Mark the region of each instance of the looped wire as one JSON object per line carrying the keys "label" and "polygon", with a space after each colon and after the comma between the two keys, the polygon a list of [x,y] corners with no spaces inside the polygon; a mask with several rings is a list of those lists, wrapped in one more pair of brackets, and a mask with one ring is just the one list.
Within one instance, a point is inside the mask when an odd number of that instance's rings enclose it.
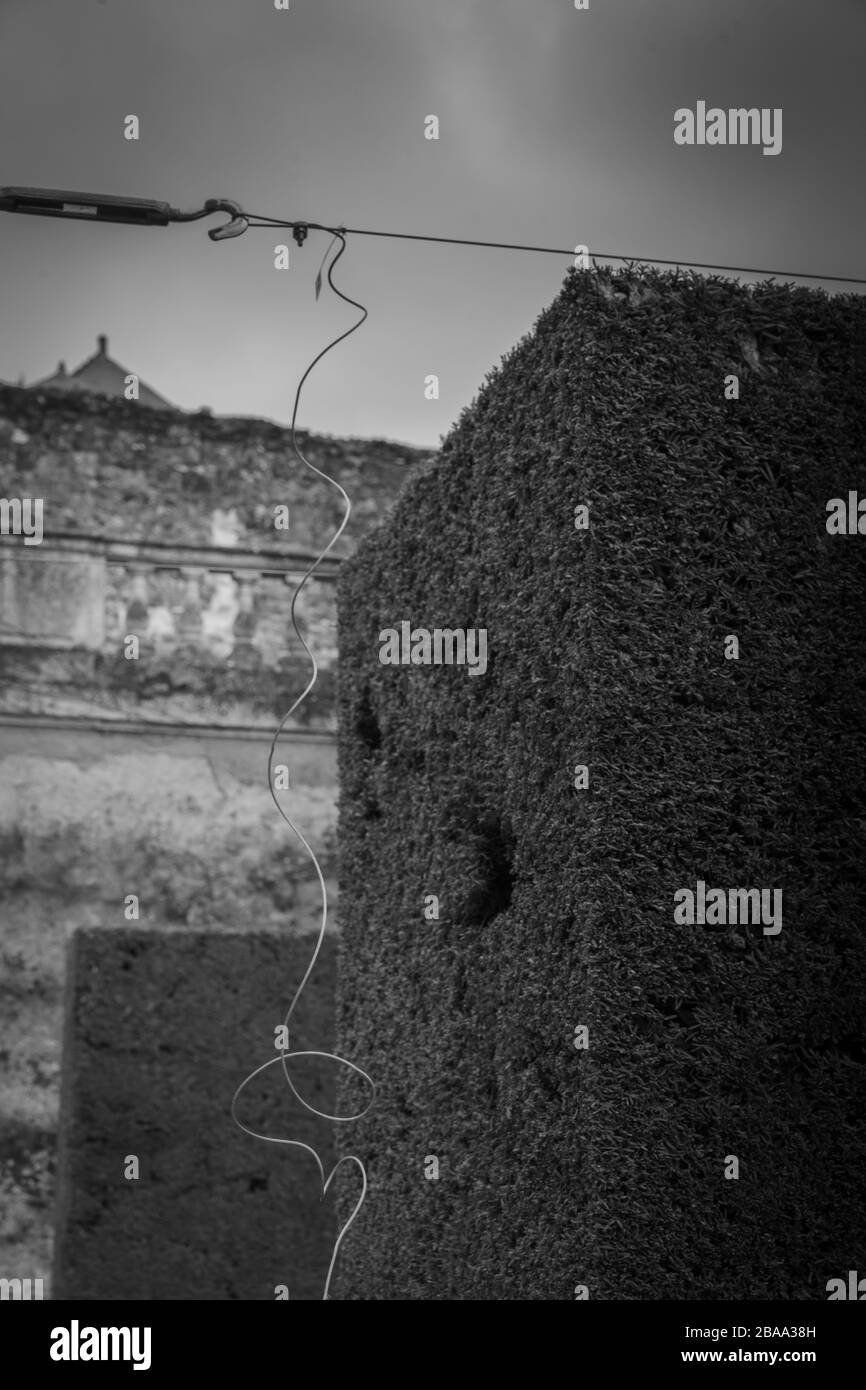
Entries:
{"label": "looped wire", "polygon": [[[368,315],[365,307],[339,290],[332,280],[333,269],[347,248],[344,229],[320,228],[332,233],[331,247],[336,239],[341,245],[327,269],[327,283],[339,298],[361,311],[361,318],[318,353],[305,370],[296,388],[291,425],[292,450],[302,464],[337,489],[345,505],[342,520],[327,545],[302,576],[293,592],[290,611],[293,629],[312,665],[311,676],[305,688],[282,718],[272,738],[267,764],[269,792],[278,812],[306,850],[317,876],[321,893],[322,913],[316,944],[306,970],[294,994],[284,1020],[285,1044],[277,1055],[255,1069],[237,1087],[231,1102],[231,1115],[242,1132],[265,1142],[300,1148],[313,1157],[320,1176],[323,1200],[340,1166],[354,1162],[361,1172],[362,1190],[357,1204],[336,1238],[324,1287],[323,1301],[327,1301],[335,1262],[341,1243],[362,1207],[367,1191],[367,1175],[362,1161],[353,1154],[341,1157],[327,1176],[318,1152],[306,1143],[253,1130],[243,1123],[237,1112],[238,1099],[252,1081],[272,1066],[280,1064],[287,1087],[302,1106],[317,1117],[333,1122],[346,1123],[362,1118],[375,1102],[376,1085],[368,1073],[354,1063],[335,1054],[316,1050],[292,1051],[289,1047],[291,1021],[305,987],[314,969],[325,937],[328,909],[327,888],[320,864],[314,850],[300,829],[284,811],[274,791],[273,764],[279,739],[288,721],[317,683],[318,664],[299,627],[296,612],[298,598],[305,585],[342,535],[351,514],[351,499],[339,483],[310,462],[297,446],[296,425],[301,392],[306,380],[317,363],[334,347],[361,327]],[[359,1075],[371,1087],[371,1098],[363,1109],[348,1115],[333,1115],[316,1108],[300,1094],[290,1074],[289,1062],[298,1057],[315,1057],[335,1062]]]}

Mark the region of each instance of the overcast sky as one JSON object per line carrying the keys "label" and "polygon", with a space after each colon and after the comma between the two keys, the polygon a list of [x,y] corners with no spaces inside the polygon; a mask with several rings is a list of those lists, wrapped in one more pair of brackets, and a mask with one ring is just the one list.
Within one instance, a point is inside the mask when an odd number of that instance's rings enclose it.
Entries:
{"label": "overcast sky", "polygon": [[[864,160],[866,3],[850,0],[592,0],[588,11],[576,11],[572,0],[292,0],[289,12],[275,11],[272,0],[0,0],[0,182],[129,194],[193,207],[212,195],[229,197],[258,212],[361,227],[570,247],[581,242],[600,252],[866,276]],[[273,268],[277,232],[252,229],[233,242],[210,243],[203,223],[159,229],[117,228],[0,214],[0,379],[32,381],[53,371],[61,357],[74,369],[107,333],[112,356],[181,407],[288,420],[297,377],[314,353],[352,321],[351,309],[312,287],[328,239],[313,234],[285,273]],[[303,393],[300,425],[314,430],[436,444],[494,366],[556,294],[569,261],[559,257],[351,238],[336,280],[369,308],[369,323],[317,367]],[[674,110],[704,100],[710,105],[783,108],[783,152],[765,157],[759,147],[679,147],[673,141]],[[424,377],[440,376],[440,400],[424,400]],[[140,141],[122,137],[127,114],[140,118]],[[424,120],[435,113],[441,139],[424,139]]]}

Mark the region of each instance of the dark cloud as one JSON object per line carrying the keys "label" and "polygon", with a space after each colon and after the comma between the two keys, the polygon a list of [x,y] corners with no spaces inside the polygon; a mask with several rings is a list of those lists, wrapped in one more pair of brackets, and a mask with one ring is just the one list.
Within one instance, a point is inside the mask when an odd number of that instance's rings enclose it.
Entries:
{"label": "dark cloud", "polygon": [[[284,13],[248,0],[124,0],[73,6],[66,0],[4,0],[0,16],[0,182],[92,188],[190,203],[221,194],[268,212],[361,226],[591,248],[616,252],[862,274],[863,182],[858,173],[864,110],[862,68],[864,8],[847,0],[710,3],[706,0],[594,0],[586,13],[561,0],[317,0]],[[277,234],[257,232],[215,247],[201,225],[160,231],[114,230],[1,217],[0,242],[5,263],[0,378],[44,376],[62,356],[74,365],[106,331],[119,358],[180,404],[287,418],[296,376],[317,349],[348,322],[346,307],[313,298],[312,283],[324,245],[312,239],[284,275],[272,269]],[[433,442],[474,393],[485,372],[526,330],[557,290],[565,260],[356,239],[340,266],[343,284],[370,307],[370,324],[315,373],[304,399],[303,421],[316,428]],[[784,108],[784,152],[774,160],[754,148],[688,149],[673,144],[673,111],[699,100]],[[142,118],[139,144],[122,140],[122,117],[132,111]],[[439,142],[423,140],[424,116],[433,113],[442,121]],[[441,399],[424,401],[423,377],[440,375]]]}

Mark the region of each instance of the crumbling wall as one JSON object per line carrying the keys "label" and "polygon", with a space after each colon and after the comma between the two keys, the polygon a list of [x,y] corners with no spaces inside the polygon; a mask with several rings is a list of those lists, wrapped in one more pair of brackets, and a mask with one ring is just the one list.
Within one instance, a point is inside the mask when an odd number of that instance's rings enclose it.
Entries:
{"label": "crumbling wall", "polygon": [[[60,729],[46,734],[0,728],[0,1053],[0,1201],[4,1214],[0,1235],[3,1269],[49,1279],[66,948],[77,929],[105,929],[100,939],[136,926],[159,936],[196,929],[212,934],[315,931],[320,919],[320,890],[307,856],[275,810],[266,783],[267,741],[187,740],[139,734],[100,734]],[[322,864],[335,916],[337,901],[334,829],[336,792],[332,750],[294,745],[281,751],[292,767],[292,789],[278,794],[286,813],[301,823]],[[298,981],[287,977],[281,981],[285,1008]]]}
{"label": "crumbling wall", "polygon": [[[288,430],[265,421],[139,409],[134,402],[0,386],[0,497],[41,499],[43,536],[37,546],[18,535],[0,535],[0,1143],[0,1272],[49,1278],[66,940],[78,928],[129,926],[125,899],[136,894],[142,931],[303,929],[319,922],[318,884],[307,856],[275,811],[266,782],[270,735],[309,679],[310,662],[291,630],[289,608],[293,586],[332,534],[342,514],[335,489],[300,465],[291,450]],[[335,574],[359,535],[381,516],[423,454],[390,442],[329,439],[298,431],[299,445],[314,465],[341,480],[354,500],[352,521],[338,547],[298,604],[299,623],[321,666],[317,685],[291,722],[275,761],[290,768],[290,787],[278,797],[317,849],[336,915],[334,705],[336,677]],[[275,529],[274,507],[288,506],[289,530]],[[126,635],[140,641],[136,660],[126,658]]]}
{"label": "crumbling wall", "polygon": [[[69,533],[121,540],[211,546],[220,535],[239,546],[264,552],[277,548],[316,552],[337,527],[343,510],[337,490],[297,463],[287,428],[260,419],[137,409],[136,403],[88,394],[71,395],[0,385],[1,495],[43,497],[47,535]],[[334,553],[348,556],[358,538],[382,517],[405,478],[406,468],[429,457],[422,450],[383,440],[343,440],[297,430],[298,446],[313,465],[336,478],[355,501],[352,519]],[[289,505],[290,530],[275,534],[273,507]]]}
{"label": "crumbling wall", "polygon": [[[343,519],[343,502],[336,488],[300,463],[292,450],[290,430],[265,421],[142,409],[133,402],[0,386],[0,497],[40,502],[40,540],[0,536],[0,712],[70,718],[98,712],[104,718],[268,726],[282,716],[306,683],[309,661],[291,628],[288,611],[292,590]],[[340,561],[384,514],[406,480],[428,457],[422,451],[386,441],[338,440],[298,431],[298,445],[311,464],[341,483],[353,501],[349,525],[296,604],[297,623],[320,663],[319,683],[295,716],[295,725],[333,729],[336,651],[334,581]],[[124,641],[132,633],[140,643],[140,658],[131,661]]]}

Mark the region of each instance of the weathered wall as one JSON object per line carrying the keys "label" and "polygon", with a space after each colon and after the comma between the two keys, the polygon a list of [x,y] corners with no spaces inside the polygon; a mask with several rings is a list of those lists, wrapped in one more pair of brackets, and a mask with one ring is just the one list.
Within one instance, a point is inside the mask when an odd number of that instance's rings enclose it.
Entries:
{"label": "weathered wall", "polygon": [[[308,682],[309,661],[289,628],[292,587],[334,531],[340,515],[334,489],[301,467],[289,448],[289,431],[266,422],[136,409],[135,403],[0,387],[0,497],[43,499],[44,538],[39,546],[25,545],[23,536],[0,536],[0,1059],[0,1202],[6,1213],[0,1232],[0,1274],[47,1276],[60,1058],[60,1026],[66,938],[78,927],[122,927],[125,895],[139,894],[141,929],[277,930],[318,924],[318,888],[308,860],[273,806],[267,787],[267,749],[276,724]],[[281,739],[277,760],[290,768],[291,790],[277,793],[322,859],[336,921],[334,695],[336,683],[335,577],[341,561],[329,559],[298,605],[299,623],[320,664],[319,683]],[[392,443],[317,438],[299,432],[301,446],[313,463],[341,480],[356,503],[338,557],[378,518],[422,455]],[[274,530],[273,506],[290,506],[290,531]],[[141,641],[137,661],[123,656],[128,633]]]}
{"label": "weathered wall", "polygon": [[[440,464],[406,490],[387,529],[367,539],[340,576],[341,953],[338,1051],[367,1070],[379,1086],[378,1104],[339,1141],[370,1164],[370,1197],[343,1248],[337,1296],[359,1299],[572,1299],[579,1285],[594,1299],[824,1299],[827,1280],[857,1268],[866,1240],[863,1109],[866,1101],[866,885],[861,841],[866,805],[866,536],[828,534],[826,502],[866,485],[866,299],[640,272],[574,273],[532,334],[502,362],[444,443]],[[419,628],[487,628],[488,671],[379,664],[379,632],[404,620]],[[760,925],[680,925],[674,918],[675,892],[706,886],[782,890],[783,930],[766,936]],[[440,920],[424,919],[426,894],[439,895]],[[575,529],[575,507],[589,506],[589,529]],[[739,377],[739,399],[725,399],[725,377]],[[426,1157],[438,1157],[440,1179],[424,1179]],[[729,636],[739,637],[739,660],[725,658]],[[728,1157],[739,1159],[739,1179],[724,1177]]]}
{"label": "weathered wall", "polygon": [[[335,489],[300,466],[290,448],[290,430],[263,420],[136,409],[135,403],[89,395],[71,396],[0,385],[0,436],[3,446],[2,495],[44,497],[47,535],[72,534],[170,544],[213,545],[215,517],[225,531],[235,531],[238,546],[267,553],[276,549],[272,507],[284,503],[290,507],[290,531],[275,534],[286,550],[317,551],[336,528],[343,510]],[[381,440],[343,440],[297,431],[299,447],[314,466],[334,476],[355,501],[353,519],[335,550],[337,556],[351,553],[355,541],[380,519],[404,481],[406,467],[428,457],[419,449]]]}
{"label": "weathered wall", "polygon": [[[28,1275],[47,1275],[61,1053],[61,1020],[66,940],[77,927],[125,927],[124,901],[129,893],[140,897],[140,926],[158,932],[197,927],[213,932],[318,927],[320,910],[318,887],[306,857],[270,801],[265,774],[268,746],[266,738],[180,738],[158,733],[87,731],[60,726],[49,730],[0,727],[0,1048],[0,1199],[4,1208],[2,1267]],[[277,793],[286,812],[300,823],[322,861],[336,922],[334,750],[325,742],[283,743],[282,754],[292,769],[292,790]],[[286,1002],[298,980],[283,980]]]}
{"label": "weathered wall", "polygon": [[[344,506],[335,488],[299,464],[290,447],[290,431],[267,422],[144,410],[129,402],[0,387],[0,496],[41,500],[44,537],[39,546],[9,535],[0,539],[0,711],[69,716],[98,712],[104,717],[268,726],[281,717],[305,683],[309,662],[291,629],[288,612],[292,589],[339,525]],[[349,526],[297,603],[298,624],[321,665],[319,684],[298,712],[295,724],[332,729],[336,655],[334,583],[340,561],[383,515],[411,471],[427,457],[419,451],[383,441],[339,441],[298,432],[299,447],[314,466],[332,475],[348,492],[353,504]],[[124,638],[131,633],[141,640],[140,660],[126,660]],[[289,508],[289,530],[274,529],[277,506]]]}

